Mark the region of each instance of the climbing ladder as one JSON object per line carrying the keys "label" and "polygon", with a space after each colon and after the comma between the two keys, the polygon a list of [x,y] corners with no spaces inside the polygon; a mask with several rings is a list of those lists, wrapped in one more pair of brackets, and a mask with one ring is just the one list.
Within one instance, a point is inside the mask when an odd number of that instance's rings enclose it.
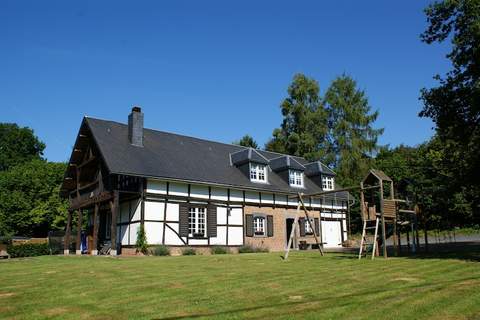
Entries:
{"label": "climbing ladder", "polygon": [[[371,221],[375,221],[375,226],[368,226],[368,224],[369,220],[365,220],[364,220],[363,224],[363,228],[361,242],[360,246],[358,259],[361,259],[364,253],[366,258],[368,252],[368,248],[370,247],[372,248],[372,252],[371,259],[373,260],[375,256],[377,242],[378,240],[378,230],[380,217],[377,216],[375,220],[370,220]],[[373,230],[374,228],[374,234],[373,238],[367,234],[367,230]]]}

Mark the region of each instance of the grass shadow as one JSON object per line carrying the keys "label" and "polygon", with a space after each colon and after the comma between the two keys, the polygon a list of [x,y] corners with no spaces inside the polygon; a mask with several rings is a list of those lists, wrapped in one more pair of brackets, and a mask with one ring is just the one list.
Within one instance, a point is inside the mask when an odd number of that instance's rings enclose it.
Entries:
{"label": "grass shadow", "polygon": [[449,243],[433,244],[429,244],[427,252],[424,246],[421,247],[418,253],[412,254],[403,253],[398,256],[406,257],[410,259],[452,259],[469,261],[480,262],[480,242],[459,242],[455,243]]}

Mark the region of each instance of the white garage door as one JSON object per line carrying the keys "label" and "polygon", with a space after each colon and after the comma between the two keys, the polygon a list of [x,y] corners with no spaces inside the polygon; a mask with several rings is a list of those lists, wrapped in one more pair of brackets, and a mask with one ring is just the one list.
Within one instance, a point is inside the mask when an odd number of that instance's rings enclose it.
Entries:
{"label": "white garage door", "polygon": [[340,221],[322,221],[322,232],[323,232],[322,236],[324,244],[324,247],[341,247],[341,226]]}

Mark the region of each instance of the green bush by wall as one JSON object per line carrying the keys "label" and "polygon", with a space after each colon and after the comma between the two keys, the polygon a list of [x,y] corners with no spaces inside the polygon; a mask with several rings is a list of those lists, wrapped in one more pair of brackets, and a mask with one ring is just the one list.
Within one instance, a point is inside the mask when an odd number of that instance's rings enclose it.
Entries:
{"label": "green bush by wall", "polygon": [[13,258],[20,257],[28,257],[46,255],[50,255],[50,249],[48,243],[40,243],[42,244],[34,243],[25,243],[27,244],[12,245],[8,245],[7,250],[8,254]]}

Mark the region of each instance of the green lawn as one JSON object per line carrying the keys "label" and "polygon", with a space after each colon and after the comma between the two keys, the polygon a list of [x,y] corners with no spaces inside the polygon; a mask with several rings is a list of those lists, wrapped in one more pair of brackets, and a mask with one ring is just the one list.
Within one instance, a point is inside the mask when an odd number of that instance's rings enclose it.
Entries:
{"label": "green lawn", "polygon": [[470,249],[466,256],[456,255],[416,258],[397,258],[357,261],[352,255],[330,254],[321,258],[317,252],[293,252],[288,261],[282,261],[279,253],[203,256],[110,258],[106,257],[72,257],[51,256],[0,261],[0,318],[23,319],[43,319],[50,318],[81,319],[85,318],[108,319],[321,319],[480,319],[480,268],[478,247]]}

